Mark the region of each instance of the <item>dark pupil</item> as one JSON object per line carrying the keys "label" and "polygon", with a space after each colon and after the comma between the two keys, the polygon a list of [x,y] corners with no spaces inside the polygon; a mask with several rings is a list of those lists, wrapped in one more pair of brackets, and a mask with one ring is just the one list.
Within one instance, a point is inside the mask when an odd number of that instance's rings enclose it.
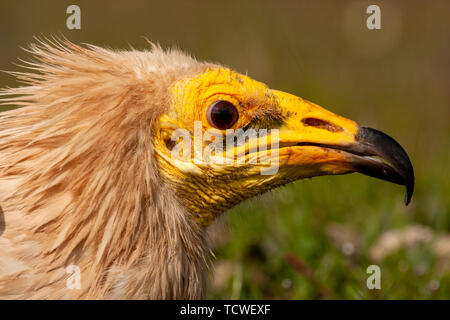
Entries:
{"label": "dark pupil", "polygon": [[209,115],[208,119],[211,125],[219,129],[228,129],[237,121],[238,117],[238,113],[234,105],[227,101],[220,100],[212,104],[209,110]]}

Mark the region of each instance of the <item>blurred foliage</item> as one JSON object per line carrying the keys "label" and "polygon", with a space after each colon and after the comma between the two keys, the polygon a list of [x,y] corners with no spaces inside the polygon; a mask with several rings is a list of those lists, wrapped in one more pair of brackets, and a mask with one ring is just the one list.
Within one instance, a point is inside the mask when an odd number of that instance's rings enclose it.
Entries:
{"label": "blurred foliage", "polygon": [[[144,37],[168,47],[176,46],[203,60],[218,61],[278,89],[303,97],[362,124],[377,128],[395,137],[410,154],[416,173],[416,191],[411,205],[405,209],[402,203],[404,189],[400,187],[358,175],[323,177],[300,181],[238,206],[223,217],[222,226],[213,226],[212,230],[216,256],[209,294],[209,298],[368,299],[450,299],[450,262],[432,251],[430,242],[402,248],[378,261],[373,261],[370,252],[385,231],[418,224],[429,227],[435,237],[445,237],[450,230],[449,169],[450,128],[449,124],[450,78],[450,19],[450,1],[433,1],[433,7],[427,1],[257,1],[105,1],[23,1],[1,0],[0,5],[0,70],[17,70],[17,58],[27,59],[27,54],[20,49],[33,40],[33,36],[64,35],[72,41],[122,48],[143,48],[148,46]],[[82,29],[70,31],[65,28],[66,9],[69,4],[79,4],[82,12]],[[365,10],[370,3],[381,6],[382,30],[368,30],[365,25]],[[381,290],[368,290],[366,286],[366,267],[374,263],[381,267]],[[0,73],[0,87],[18,85],[10,75]],[[303,267],[298,268],[287,257],[291,257]]]}

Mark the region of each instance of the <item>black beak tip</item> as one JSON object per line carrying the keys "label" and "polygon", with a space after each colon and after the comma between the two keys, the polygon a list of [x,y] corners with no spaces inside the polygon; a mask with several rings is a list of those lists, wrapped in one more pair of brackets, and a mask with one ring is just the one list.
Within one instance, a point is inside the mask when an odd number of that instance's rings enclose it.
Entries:
{"label": "black beak tip", "polygon": [[409,180],[406,181],[406,187],[405,202],[405,206],[408,206],[411,201],[414,190],[414,174],[415,173],[411,172],[411,177],[410,175]]}
{"label": "black beak tip", "polygon": [[376,155],[381,157],[386,160],[395,172],[392,172],[392,176],[374,175],[379,178],[397,183],[406,186],[405,203],[406,207],[410,203],[414,189],[414,171],[410,160],[406,152],[398,142],[386,134],[378,130],[366,127],[360,127],[357,135],[357,139],[360,143],[361,151],[365,152],[371,155]]}
{"label": "black beak tip", "polygon": [[412,196],[412,192],[410,189],[409,191],[407,186],[407,189],[405,196],[405,206],[408,206],[411,200]]}

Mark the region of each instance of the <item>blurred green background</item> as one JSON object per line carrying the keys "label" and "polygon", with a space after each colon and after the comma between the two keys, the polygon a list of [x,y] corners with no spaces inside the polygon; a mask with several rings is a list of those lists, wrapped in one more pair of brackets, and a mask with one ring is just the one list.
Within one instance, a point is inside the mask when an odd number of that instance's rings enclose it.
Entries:
{"label": "blurred green background", "polygon": [[[449,180],[450,116],[450,1],[375,1],[138,1],[23,1],[1,0],[0,5],[0,70],[17,70],[17,58],[27,59],[27,54],[20,49],[33,41],[33,36],[63,35],[75,42],[84,42],[116,48],[144,48],[148,46],[143,36],[166,47],[178,47],[202,60],[222,63],[278,89],[303,97],[361,124],[377,128],[396,138],[409,153],[416,171],[416,190],[410,207],[403,206],[404,188],[359,175],[323,177],[300,181],[244,203],[229,212],[210,229],[215,256],[208,298],[255,299],[259,298],[278,299],[450,299],[450,185]],[[68,30],[66,9],[71,3],[81,6],[81,30]],[[381,30],[368,30],[366,9],[372,3],[381,7]],[[381,290],[368,290],[366,269],[373,263],[381,268]],[[0,72],[0,87],[18,85],[11,76]]]}

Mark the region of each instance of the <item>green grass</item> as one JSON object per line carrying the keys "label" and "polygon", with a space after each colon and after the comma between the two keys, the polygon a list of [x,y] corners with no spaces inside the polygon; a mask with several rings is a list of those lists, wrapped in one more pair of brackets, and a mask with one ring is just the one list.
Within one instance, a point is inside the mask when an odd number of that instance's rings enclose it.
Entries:
{"label": "green grass", "polygon": [[[215,249],[216,257],[214,265],[222,271],[213,276],[218,284],[210,286],[209,297],[216,299],[238,298],[243,299],[322,299],[450,299],[450,256],[445,259],[434,254],[431,243],[423,243],[410,247],[403,247],[377,262],[370,258],[370,251],[383,232],[391,229],[399,230],[412,224],[420,224],[430,228],[435,238],[444,235],[450,226],[449,201],[443,196],[450,194],[449,184],[433,188],[436,184],[431,177],[417,186],[413,201],[409,207],[403,206],[404,188],[357,174],[343,176],[323,177],[300,181],[257,199],[249,201],[230,211],[225,219],[225,228],[212,230],[226,235]],[[365,269],[372,264],[378,264],[381,270],[381,290],[369,290],[366,285],[367,274]],[[304,266],[299,271],[288,262],[287,255],[294,255]],[[347,255],[343,253],[342,244],[351,241],[355,245],[354,253]],[[328,230],[335,228],[334,237]]]}

